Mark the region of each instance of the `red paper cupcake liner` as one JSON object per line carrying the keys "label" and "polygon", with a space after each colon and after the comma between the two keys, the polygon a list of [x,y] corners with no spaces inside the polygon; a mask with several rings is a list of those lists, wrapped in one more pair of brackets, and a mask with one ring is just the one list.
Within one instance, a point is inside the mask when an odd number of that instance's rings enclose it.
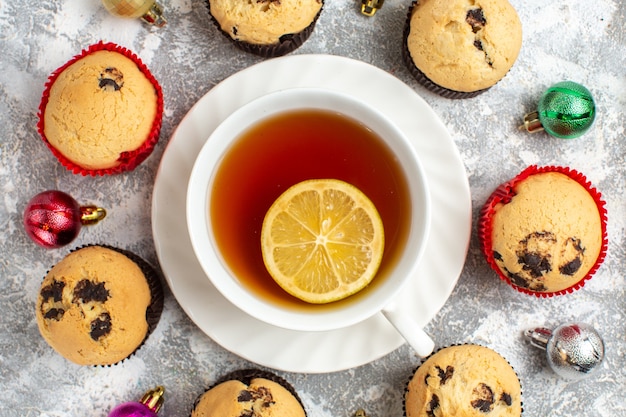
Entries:
{"label": "red paper cupcake liner", "polygon": [[[601,194],[586,178],[582,173],[567,167],[551,166],[539,167],[532,164],[511,180],[498,186],[490,196],[480,211],[477,230],[481,250],[488,263],[501,279],[518,291],[523,293],[546,298],[571,293],[583,287],[588,280],[593,276],[605,259],[608,246],[607,224],[608,220],[606,206]],[[600,252],[594,264],[585,276],[575,284],[562,290],[550,292],[537,292],[514,284],[500,269],[496,263],[492,249],[492,220],[495,206],[501,203],[507,205],[516,194],[515,187],[531,175],[555,171],[561,173],[576,181],[587,190],[595,202],[599,212],[601,220],[602,243]]]}
{"label": "red paper cupcake liner", "polygon": [[[111,175],[133,170],[151,154],[158,141],[162,124],[163,105],[163,95],[161,87],[156,79],[138,56],[126,48],[113,43],[105,43],[101,41],[84,50],[53,72],[49,77],[45,85],[38,111],[38,118],[37,129],[42,139],[56,158],[60,161],[62,165],[75,174],[98,176]],[[111,168],[99,169],[86,169],[68,159],[49,142],[44,132],[45,125],[44,116],[50,93],[50,89],[61,73],[71,65],[90,54],[102,50],[117,52],[132,60],[151,83],[155,90],[157,97],[157,109],[150,133],[142,145],[133,151],[122,152],[118,159],[119,165]]]}

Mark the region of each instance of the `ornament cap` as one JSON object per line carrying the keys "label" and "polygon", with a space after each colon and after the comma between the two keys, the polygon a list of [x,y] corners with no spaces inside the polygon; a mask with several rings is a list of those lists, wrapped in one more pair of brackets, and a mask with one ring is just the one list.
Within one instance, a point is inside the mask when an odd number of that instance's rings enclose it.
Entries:
{"label": "ornament cap", "polygon": [[159,4],[155,2],[152,6],[141,18],[144,21],[149,24],[159,27],[164,27],[167,23],[167,21],[163,14],[163,9]]}
{"label": "ornament cap", "polygon": [[163,386],[157,386],[157,387],[146,392],[141,399],[140,402],[150,409],[152,411],[156,413],[160,410],[163,404],[164,400],[164,394],[165,390]]}
{"label": "ornament cap", "polygon": [[528,339],[531,344],[536,347],[545,350],[549,341],[552,335],[552,331],[546,328],[540,327],[540,328],[530,329],[524,330],[524,336]]}
{"label": "ornament cap", "polygon": [[520,130],[523,129],[530,133],[535,133],[540,132],[545,130],[539,118],[539,115],[537,111],[529,113],[524,116],[524,123],[519,128]]}
{"label": "ornament cap", "polygon": [[370,17],[374,15],[378,9],[379,9],[383,6],[384,0],[362,0],[361,12],[365,15]]}

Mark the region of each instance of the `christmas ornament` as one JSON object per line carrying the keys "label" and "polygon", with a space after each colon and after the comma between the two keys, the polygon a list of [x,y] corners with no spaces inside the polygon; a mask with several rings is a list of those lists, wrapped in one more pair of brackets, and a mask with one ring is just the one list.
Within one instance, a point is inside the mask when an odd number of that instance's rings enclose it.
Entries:
{"label": "christmas ornament", "polygon": [[362,0],[361,10],[362,14],[369,16],[373,16],[376,12],[379,9],[383,6],[384,0]]}
{"label": "christmas ornament", "polygon": [[134,401],[121,404],[115,407],[108,415],[108,417],[156,417],[163,404],[164,400],[163,396],[165,391],[163,386],[159,386],[154,389],[147,391],[138,402]]}
{"label": "christmas ornament", "polygon": [[51,249],[66,245],[75,239],[83,225],[95,224],[106,216],[106,210],[95,206],[80,206],[77,201],[68,194],[57,190],[49,190],[38,194],[29,201],[24,211],[23,222],[26,233],[34,242],[43,247]]}
{"label": "christmas ornament", "polygon": [[589,90],[580,84],[570,81],[564,81],[554,85],[546,90],[540,98],[536,111],[526,114],[524,118],[524,124],[519,128],[525,128],[528,132],[533,133],[545,130],[549,134],[558,138],[569,139],[579,137],[589,129],[595,119],[595,103]]}
{"label": "christmas ornament", "polygon": [[109,13],[116,16],[126,18],[140,18],[144,21],[152,25],[159,27],[163,27],[167,22],[163,15],[161,6],[153,0],[102,0],[102,3]]}
{"label": "christmas ornament", "polygon": [[546,328],[540,328],[525,330],[524,335],[532,345],[545,350],[548,362],[554,372],[566,379],[575,380],[583,379],[589,375],[600,365],[604,357],[604,344],[601,337],[592,326],[581,323],[572,323],[559,326],[553,331]]}

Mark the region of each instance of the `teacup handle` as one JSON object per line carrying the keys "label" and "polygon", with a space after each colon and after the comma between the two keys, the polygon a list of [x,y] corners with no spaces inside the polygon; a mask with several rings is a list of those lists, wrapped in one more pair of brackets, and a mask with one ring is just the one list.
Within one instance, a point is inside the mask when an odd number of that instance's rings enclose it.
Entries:
{"label": "teacup handle", "polygon": [[382,310],[382,313],[386,319],[390,322],[416,352],[421,357],[425,357],[431,354],[434,349],[434,342],[428,334],[414,321],[410,318],[407,312],[402,310],[395,302],[392,302]]}

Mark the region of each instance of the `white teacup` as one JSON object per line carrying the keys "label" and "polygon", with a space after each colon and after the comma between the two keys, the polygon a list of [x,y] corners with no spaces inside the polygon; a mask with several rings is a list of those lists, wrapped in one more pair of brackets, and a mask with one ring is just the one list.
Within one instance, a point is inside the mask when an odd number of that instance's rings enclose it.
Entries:
{"label": "white teacup", "polygon": [[[275,92],[256,99],[238,109],[223,121],[210,136],[198,155],[191,174],[187,192],[186,216],[191,242],[200,264],[212,283],[226,299],[251,316],[277,327],[300,331],[325,331],[352,326],[381,312],[421,356],[428,356],[435,345],[430,338],[417,324],[419,318],[409,316],[395,300],[407,281],[414,276],[425,248],[430,227],[431,212],[430,197],[424,172],[415,150],[406,136],[379,111],[352,97],[341,93],[315,88],[296,88]],[[391,151],[405,179],[408,196],[408,210],[407,227],[390,262],[368,287],[343,300],[327,304],[317,305],[304,303],[289,305],[278,303],[259,295],[240,279],[225,259],[215,237],[213,220],[210,214],[215,176],[224,158],[241,136],[253,126],[273,116],[300,109],[319,109],[329,111],[357,121],[382,139]]]}

